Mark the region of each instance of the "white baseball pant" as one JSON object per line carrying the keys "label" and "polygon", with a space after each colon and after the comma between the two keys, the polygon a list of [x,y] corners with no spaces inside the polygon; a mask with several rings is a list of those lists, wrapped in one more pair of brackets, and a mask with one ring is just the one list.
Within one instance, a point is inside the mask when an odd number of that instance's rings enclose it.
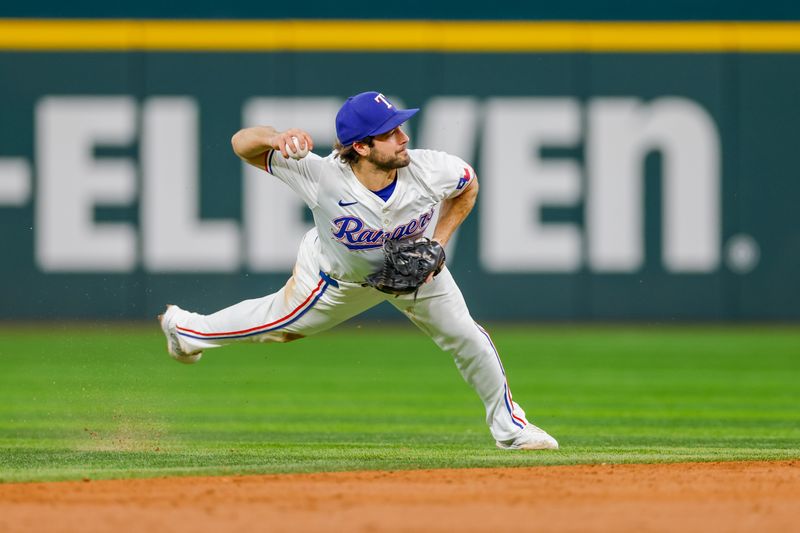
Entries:
{"label": "white baseball pant", "polygon": [[528,423],[521,407],[513,400],[499,355],[487,332],[472,319],[461,292],[447,268],[419,290],[417,295],[392,296],[360,284],[334,280],[318,269],[317,229],[311,229],[302,240],[293,274],[284,287],[270,295],[241,302],[209,315],[203,315],[182,310],[175,314],[174,323],[184,349],[188,352],[213,348],[241,341],[260,342],[285,342],[312,335],[330,328],[386,300],[402,312],[423,331],[443,350],[451,354],[464,379],[476,390],[486,409],[486,421],[495,440],[504,441],[514,439]]}

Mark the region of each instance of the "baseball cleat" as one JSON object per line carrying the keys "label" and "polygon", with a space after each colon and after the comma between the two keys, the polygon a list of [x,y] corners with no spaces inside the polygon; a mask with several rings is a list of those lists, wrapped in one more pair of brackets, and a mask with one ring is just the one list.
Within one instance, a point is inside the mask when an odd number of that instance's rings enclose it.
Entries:
{"label": "baseball cleat", "polygon": [[506,441],[496,441],[497,448],[512,450],[557,450],[559,447],[558,442],[551,436],[543,430],[537,427],[532,424],[528,424],[516,438]]}
{"label": "baseball cleat", "polygon": [[187,351],[182,347],[179,336],[172,322],[175,314],[181,309],[177,306],[169,304],[166,308],[164,314],[158,316],[157,318],[166,337],[167,341],[167,349],[171,357],[177,361],[186,364],[193,364],[200,360],[202,356],[202,351],[195,351],[193,352]]}

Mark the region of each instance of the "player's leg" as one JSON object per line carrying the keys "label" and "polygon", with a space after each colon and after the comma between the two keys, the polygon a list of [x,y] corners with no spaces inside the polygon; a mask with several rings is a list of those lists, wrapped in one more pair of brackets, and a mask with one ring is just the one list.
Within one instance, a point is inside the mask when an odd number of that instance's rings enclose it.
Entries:
{"label": "player's leg", "polygon": [[209,315],[190,312],[174,306],[169,308],[162,321],[171,355],[182,362],[194,362],[191,354],[237,342],[285,342],[311,335],[334,326],[382,301],[380,294],[356,284],[337,282],[318,270],[316,256],[316,231],[308,233],[301,244],[296,265],[293,274],[284,287],[275,293],[259,298],[243,301]]}
{"label": "player's leg", "polygon": [[505,371],[496,348],[487,332],[472,319],[463,297],[450,272],[445,268],[433,281],[423,286],[416,297],[412,295],[395,298],[389,300],[422,330],[428,334],[441,349],[452,354],[456,365],[465,380],[476,390],[486,409],[486,421],[494,438],[500,447],[523,447],[517,445],[527,440],[535,441],[531,447],[548,448],[558,447],[555,440],[528,422],[524,411],[512,398]]}

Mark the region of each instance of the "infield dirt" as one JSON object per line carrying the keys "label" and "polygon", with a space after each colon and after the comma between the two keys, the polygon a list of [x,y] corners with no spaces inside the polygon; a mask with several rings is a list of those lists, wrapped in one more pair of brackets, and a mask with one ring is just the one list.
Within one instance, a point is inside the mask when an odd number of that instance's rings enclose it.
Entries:
{"label": "infield dirt", "polygon": [[163,532],[290,531],[566,531],[574,532],[625,531],[735,532],[796,531],[800,509],[800,461],[777,462],[742,462],[636,465],[594,465],[521,468],[405,471],[383,471],[273,475],[9,484],[0,485],[0,532],[114,531],[120,533],[138,531]]}

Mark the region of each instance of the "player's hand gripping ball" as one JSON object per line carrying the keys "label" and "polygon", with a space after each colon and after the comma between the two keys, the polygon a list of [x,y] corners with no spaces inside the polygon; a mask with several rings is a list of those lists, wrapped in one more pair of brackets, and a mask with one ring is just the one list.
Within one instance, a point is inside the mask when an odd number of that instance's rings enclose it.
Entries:
{"label": "player's hand gripping ball", "polygon": [[307,144],[304,143],[302,148],[300,144],[300,140],[294,136],[291,138],[292,142],[286,144],[286,150],[289,155],[292,159],[299,160],[307,156],[309,152]]}

